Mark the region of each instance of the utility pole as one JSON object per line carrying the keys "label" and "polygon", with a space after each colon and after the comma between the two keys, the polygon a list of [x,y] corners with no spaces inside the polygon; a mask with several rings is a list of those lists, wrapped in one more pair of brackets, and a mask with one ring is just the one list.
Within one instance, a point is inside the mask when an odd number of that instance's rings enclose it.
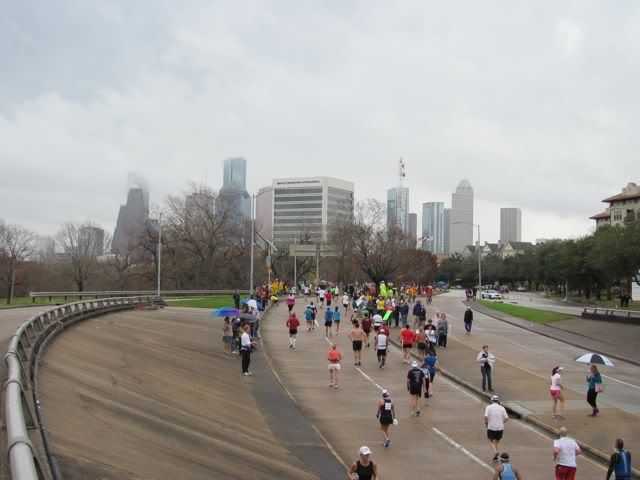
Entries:
{"label": "utility pole", "polygon": [[161,219],[162,215],[160,213],[158,223],[159,228],[158,249],[158,256],[157,279],[157,297],[161,297],[161,266],[162,244],[162,230]]}
{"label": "utility pole", "polygon": [[251,218],[251,229],[250,252],[250,281],[249,296],[253,295],[254,289],[254,232],[255,228],[254,223],[254,213],[255,195],[252,195],[250,214]]}

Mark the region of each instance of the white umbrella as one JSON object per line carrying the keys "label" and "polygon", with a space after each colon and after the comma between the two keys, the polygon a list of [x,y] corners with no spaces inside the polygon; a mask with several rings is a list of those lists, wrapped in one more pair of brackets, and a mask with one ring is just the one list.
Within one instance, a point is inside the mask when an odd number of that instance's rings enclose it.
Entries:
{"label": "white umbrella", "polygon": [[609,366],[614,366],[613,362],[611,362],[608,358],[603,355],[595,353],[586,353],[575,359],[578,362],[589,364],[599,364]]}

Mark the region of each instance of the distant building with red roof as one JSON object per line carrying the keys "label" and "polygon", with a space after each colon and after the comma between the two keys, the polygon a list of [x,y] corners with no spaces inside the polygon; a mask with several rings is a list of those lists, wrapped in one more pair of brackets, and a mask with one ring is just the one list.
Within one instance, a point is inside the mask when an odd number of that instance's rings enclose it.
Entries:
{"label": "distant building with red roof", "polygon": [[621,193],[605,198],[602,202],[610,204],[605,211],[589,217],[591,219],[596,221],[596,229],[604,225],[618,225],[623,226],[634,221],[640,214],[640,186],[632,182],[622,189]]}

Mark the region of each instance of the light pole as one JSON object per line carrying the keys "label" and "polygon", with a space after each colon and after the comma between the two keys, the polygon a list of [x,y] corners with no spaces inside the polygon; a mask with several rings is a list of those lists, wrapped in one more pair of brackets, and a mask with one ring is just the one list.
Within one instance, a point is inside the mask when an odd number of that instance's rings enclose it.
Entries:
{"label": "light pole", "polygon": [[159,228],[158,251],[158,256],[157,279],[157,297],[160,297],[161,289],[161,265],[162,243],[162,236],[161,217],[160,213],[158,223]]}
{"label": "light pole", "polygon": [[271,190],[264,190],[256,194],[252,194],[251,199],[251,236],[250,259],[250,295],[252,295],[254,291],[254,251],[255,235],[254,237],[255,229],[255,202],[257,198],[261,195],[270,191]]}
{"label": "light pole", "polygon": [[454,222],[454,224],[465,224],[470,225],[478,229],[478,244],[477,248],[478,254],[478,277],[479,291],[478,293],[481,299],[482,291],[482,283],[481,264],[481,260],[482,252],[481,254],[480,233],[480,224],[474,224],[471,222],[467,222],[461,221],[463,222]]}

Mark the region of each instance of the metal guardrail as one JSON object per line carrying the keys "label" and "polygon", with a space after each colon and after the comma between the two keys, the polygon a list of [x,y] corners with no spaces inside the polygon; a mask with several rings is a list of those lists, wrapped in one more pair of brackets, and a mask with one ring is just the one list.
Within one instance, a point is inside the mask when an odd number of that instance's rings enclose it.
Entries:
{"label": "metal guardrail", "polygon": [[[30,292],[30,296],[35,304],[36,298],[48,298],[50,302],[54,297],[59,298],[64,298],[65,302],[69,298],[104,298],[119,297],[142,296],[157,296],[157,291],[105,291],[61,292]],[[237,290],[162,290],[160,293],[162,297],[183,296],[216,295],[232,295]],[[240,294],[244,295],[249,294],[249,290],[238,290]]]}
{"label": "metal guardrail", "polygon": [[[154,296],[137,296],[133,297],[106,298],[66,304],[44,311],[32,317],[20,326],[11,339],[5,358],[8,378],[4,386],[5,417],[7,438],[6,442],[12,480],[37,480],[49,478],[60,478],[48,448],[48,435],[40,413],[40,405],[37,396],[37,362],[40,351],[52,337],[68,326],[78,321],[106,312],[132,308],[160,300]],[[47,457],[46,465],[40,458],[28,434],[28,429],[40,429]],[[31,389],[31,396],[26,394]]]}
{"label": "metal guardrail", "polygon": [[626,310],[610,308],[596,307],[585,307],[583,310],[583,315],[598,315],[615,317],[619,317],[640,319],[640,311]]}

